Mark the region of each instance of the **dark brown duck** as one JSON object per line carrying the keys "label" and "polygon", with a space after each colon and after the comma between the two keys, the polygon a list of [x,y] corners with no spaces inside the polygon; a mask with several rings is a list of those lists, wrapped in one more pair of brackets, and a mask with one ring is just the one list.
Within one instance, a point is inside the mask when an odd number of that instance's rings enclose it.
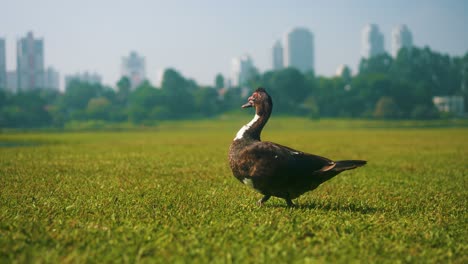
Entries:
{"label": "dark brown duck", "polygon": [[260,138],[261,132],[271,115],[273,104],[271,98],[263,88],[259,88],[248,98],[248,102],[241,107],[243,108],[254,107],[256,112],[254,118],[239,130],[230,147],[229,154],[229,162],[234,176],[243,183],[253,188],[265,196],[257,202],[260,206],[272,196],[285,199],[288,206],[294,206],[292,200],[309,191],[313,190],[326,181],[332,178],[343,171],[357,168],[366,164],[364,160],[351,160],[333,161],[324,157],[306,153],[271,142],[262,142]]}

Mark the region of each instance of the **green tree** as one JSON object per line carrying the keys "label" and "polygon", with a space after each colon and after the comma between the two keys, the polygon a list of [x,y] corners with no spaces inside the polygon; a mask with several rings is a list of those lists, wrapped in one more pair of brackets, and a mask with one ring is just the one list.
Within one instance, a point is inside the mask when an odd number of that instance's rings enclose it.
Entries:
{"label": "green tree", "polygon": [[82,118],[82,114],[86,108],[90,99],[92,98],[99,97],[103,91],[103,87],[99,84],[92,84],[85,82],[76,81],[72,81],[68,86],[66,91],[64,95],[60,98],[59,103],[60,108],[67,114],[65,115],[72,116]]}
{"label": "green tree", "polygon": [[312,96],[308,96],[304,101],[301,108],[304,110],[304,115],[312,119],[318,119],[320,116],[319,106],[318,105],[315,98]]}
{"label": "green tree", "polygon": [[191,93],[196,83],[188,81],[179,73],[172,69],[168,69],[163,73],[162,89],[164,93],[166,100],[166,105],[169,112],[172,118],[176,118],[189,117],[193,113],[195,109],[194,104],[194,99]]}
{"label": "green tree", "polygon": [[378,101],[375,108],[374,117],[379,118],[398,118],[399,116],[399,112],[398,107],[392,98],[388,96],[382,96]]}
{"label": "green tree", "polygon": [[162,113],[168,113],[164,110],[165,108],[165,97],[162,91],[153,87],[147,80],[143,84],[138,87],[130,96],[129,100],[128,115],[130,120],[134,123],[141,123],[144,121],[168,118],[160,115]]}
{"label": "green tree", "polygon": [[385,74],[389,72],[392,67],[393,62],[393,58],[387,53],[382,54],[371,57],[367,59],[366,58],[362,58],[359,65],[359,74]]}
{"label": "green tree", "polygon": [[299,112],[299,106],[305,99],[309,95],[310,91],[307,86],[306,80],[303,74],[298,70],[294,68],[288,68],[275,72],[268,76],[264,76],[263,80],[264,79],[270,79],[261,82],[266,83],[270,85],[269,91],[271,95],[275,98],[275,104],[274,109],[280,113],[295,113]]}
{"label": "green tree", "polygon": [[219,89],[224,88],[225,84],[224,86],[224,78],[222,74],[220,73],[218,73],[215,78],[215,88],[219,90]]}
{"label": "green tree", "polygon": [[204,116],[212,116],[218,114],[219,108],[220,110],[219,104],[219,100],[217,90],[213,88],[208,87],[204,87],[197,90],[194,97],[195,99],[195,104],[196,108],[201,115]]}
{"label": "green tree", "polygon": [[87,115],[89,119],[98,120],[109,120],[110,118],[110,114],[112,107],[111,103],[107,98],[103,97],[98,97],[100,98],[92,98],[88,101],[87,110],[86,108]]}
{"label": "green tree", "polygon": [[122,106],[126,106],[127,105],[129,96],[131,92],[131,82],[129,78],[125,76],[124,76],[117,82],[117,86],[118,90],[117,89],[116,103]]}
{"label": "green tree", "polygon": [[236,110],[240,109],[240,108],[244,103],[245,105],[245,98],[242,97],[240,88],[229,88],[224,94],[223,99],[221,103],[221,108],[223,111]]}
{"label": "green tree", "polygon": [[50,114],[47,109],[47,102],[40,96],[40,92],[36,90],[32,91],[20,92],[10,97],[7,97],[0,109],[0,126],[4,127],[23,128],[40,127],[48,126],[52,125],[52,119]]}

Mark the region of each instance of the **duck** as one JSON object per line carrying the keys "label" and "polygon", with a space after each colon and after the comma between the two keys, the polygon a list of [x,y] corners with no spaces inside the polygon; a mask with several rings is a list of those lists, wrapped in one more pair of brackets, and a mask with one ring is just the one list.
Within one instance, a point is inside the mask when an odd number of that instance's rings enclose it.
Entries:
{"label": "duck", "polygon": [[257,203],[260,207],[272,197],[283,198],[288,207],[296,207],[292,200],[307,192],[314,190],[320,185],[344,171],[354,169],[365,165],[368,161],[362,160],[344,160],[336,161],[317,155],[307,153],[275,143],[261,140],[261,132],[268,121],[273,109],[273,103],[271,97],[264,88],[260,87],[254,91],[242,108],[255,108],[255,114],[252,120],[240,128],[230,146],[228,156],[230,167],[235,178],[263,195]]}

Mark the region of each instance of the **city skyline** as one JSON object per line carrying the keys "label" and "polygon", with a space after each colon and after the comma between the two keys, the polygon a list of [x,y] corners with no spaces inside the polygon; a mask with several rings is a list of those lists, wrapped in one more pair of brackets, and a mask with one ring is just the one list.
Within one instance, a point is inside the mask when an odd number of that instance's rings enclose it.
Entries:
{"label": "city skyline", "polygon": [[313,34],[309,29],[301,27],[296,27],[287,32],[284,37],[283,52],[284,67],[293,67],[299,70],[304,73],[314,70],[314,38]]}
{"label": "city skyline", "polygon": [[[271,45],[287,30],[294,27],[307,27],[314,34],[315,68],[318,75],[332,76],[339,64],[346,64],[355,72],[361,56],[360,32],[367,23],[377,24],[385,37],[384,50],[391,55],[391,30],[401,24],[406,24],[414,36],[413,44],[418,47],[429,46],[435,51],[461,56],[468,50],[468,37],[464,32],[468,19],[466,14],[468,3],[461,1],[437,1],[411,2],[397,1],[390,3],[375,1],[347,1],[315,2],[299,1],[293,5],[274,1],[249,4],[245,0],[235,4],[219,3],[212,1],[202,1],[197,4],[189,3],[182,6],[180,2],[148,2],[144,1],[111,3],[107,1],[94,2],[90,1],[75,2],[45,1],[38,3],[21,0],[2,4],[11,11],[0,18],[0,38],[6,38],[7,72],[16,69],[14,42],[30,30],[44,40],[45,65],[51,65],[63,75],[89,70],[103,75],[103,83],[114,86],[120,76],[120,58],[134,49],[147,59],[146,71],[150,81],[157,84],[157,73],[167,68],[174,68],[187,77],[195,79],[200,84],[213,84],[216,73],[221,73],[226,77],[230,76],[230,60],[238,54],[250,54],[256,66],[261,72],[271,69]],[[122,16],[140,5],[146,6],[139,15],[120,22]]]}
{"label": "city skyline", "polygon": [[410,29],[404,24],[403,24],[396,27],[392,30],[392,36],[391,34],[392,40],[391,54],[393,57],[397,57],[398,53],[401,48],[411,48],[413,45],[413,37]]}
{"label": "city skyline", "polygon": [[385,36],[380,30],[378,24],[368,24],[363,28],[362,32],[361,57],[368,59],[375,56],[385,53],[386,51],[384,44]]}
{"label": "city skyline", "polygon": [[137,88],[146,78],[145,60],[144,56],[140,56],[137,52],[131,51],[128,57],[122,57],[121,76],[127,77],[130,81],[132,91]]}
{"label": "city skyline", "polygon": [[44,88],[44,76],[45,72],[44,53],[44,39],[35,37],[32,31],[27,32],[25,37],[20,38],[17,42],[16,50],[17,58],[17,65],[16,69],[17,79],[17,90],[27,91],[40,88]]}

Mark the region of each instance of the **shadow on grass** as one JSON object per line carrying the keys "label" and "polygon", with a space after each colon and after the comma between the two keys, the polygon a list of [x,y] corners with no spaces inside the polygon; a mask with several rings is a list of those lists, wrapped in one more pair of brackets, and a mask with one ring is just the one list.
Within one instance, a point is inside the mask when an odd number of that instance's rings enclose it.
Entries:
{"label": "shadow on grass", "polygon": [[351,203],[347,204],[341,204],[321,202],[312,201],[312,202],[301,204],[296,203],[294,207],[287,207],[286,203],[283,204],[279,203],[270,204],[266,204],[267,207],[284,208],[296,209],[301,210],[313,210],[334,211],[351,212],[363,214],[371,214],[375,213],[379,211],[378,209],[364,204],[355,204]]}

